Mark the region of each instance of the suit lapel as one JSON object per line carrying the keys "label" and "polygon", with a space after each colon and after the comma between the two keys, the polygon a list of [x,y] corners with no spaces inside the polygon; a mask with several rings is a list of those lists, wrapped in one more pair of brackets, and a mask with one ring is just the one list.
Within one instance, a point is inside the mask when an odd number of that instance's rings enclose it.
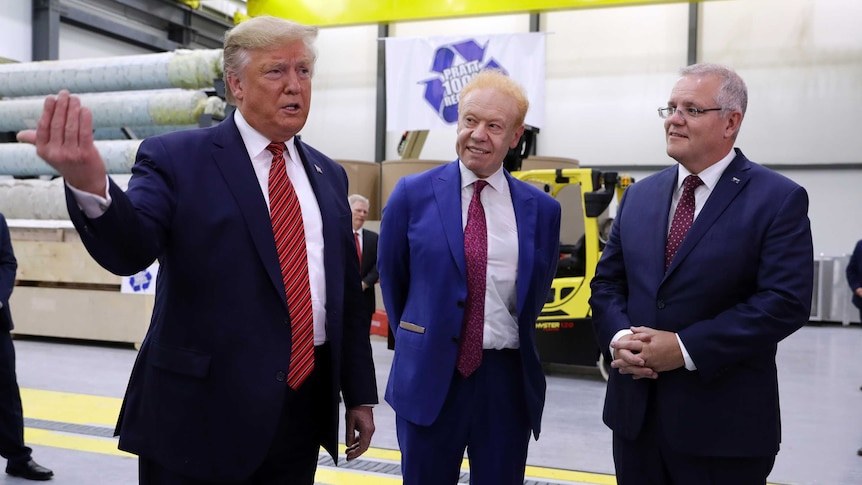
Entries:
{"label": "suit lapel", "polygon": [[532,276],[536,243],[535,238],[535,230],[537,218],[537,202],[534,196],[520,184],[515,181],[508,172],[505,172],[507,182],[508,182],[514,208],[518,237],[518,254],[516,292],[517,290],[517,313],[520,315],[525,303]]}
{"label": "suit lapel", "polygon": [[697,245],[719,217],[724,213],[732,202],[748,183],[750,177],[748,176],[749,162],[739,151],[735,158],[725,170],[694,222],[682,243],[667,272],[668,276],[676,268]]}
{"label": "suit lapel", "polygon": [[255,248],[274,286],[286,305],[286,297],[283,290],[283,283],[268,210],[250,160],[241,137],[236,127],[233,116],[213,128],[213,147],[212,156],[238,206],[244,218]]}
{"label": "suit lapel", "polygon": [[[465,276],[466,270],[464,251],[464,240],[461,213],[461,183],[458,161],[446,165],[439,175],[432,180],[432,187],[439,211],[440,220],[443,227],[443,231],[459,273]],[[435,237],[435,234],[430,234],[429,237]]]}

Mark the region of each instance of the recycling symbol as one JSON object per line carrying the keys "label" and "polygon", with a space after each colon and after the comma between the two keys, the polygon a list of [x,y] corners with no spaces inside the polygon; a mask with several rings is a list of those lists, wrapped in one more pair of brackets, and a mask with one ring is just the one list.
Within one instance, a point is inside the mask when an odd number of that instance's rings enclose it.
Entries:
{"label": "recycling symbol", "polygon": [[144,270],[130,277],[129,283],[133,291],[138,292],[143,291],[148,289],[152,283],[153,277],[152,273],[148,270]]}
{"label": "recycling symbol", "polygon": [[430,70],[435,73],[436,77],[420,82],[425,84],[424,98],[444,121],[451,124],[457,121],[458,102],[461,89],[481,70],[490,68],[499,69],[505,71],[499,63],[491,57],[486,63],[485,58],[488,43],[481,47],[475,40],[471,40],[445,45],[437,48],[434,54],[434,59]]}

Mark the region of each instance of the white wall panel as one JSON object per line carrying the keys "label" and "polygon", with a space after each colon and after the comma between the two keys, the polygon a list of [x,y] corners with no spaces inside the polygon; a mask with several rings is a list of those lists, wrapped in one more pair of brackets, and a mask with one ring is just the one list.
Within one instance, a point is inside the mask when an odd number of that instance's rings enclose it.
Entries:
{"label": "white wall panel", "polygon": [[673,163],[665,155],[662,123],[655,109],[666,103],[678,69],[686,63],[688,4],[665,5],[552,12],[546,15],[544,28],[548,33],[546,126],[537,137],[538,154],[548,156],[563,156],[577,158],[585,165]]}
{"label": "white wall panel", "polygon": [[862,2],[854,0],[761,0],[755,1],[709,2],[702,4],[702,39],[700,60],[731,65],[745,80],[749,89],[749,110],[745,117],[738,141],[741,147],[762,152],[760,161],[766,163],[859,163],[862,156],[859,116],[862,111],[862,29],[859,25],[862,14]]}
{"label": "white wall panel", "polygon": [[21,62],[28,62],[32,60],[32,24],[32,0],[16,0],[3,2],[0,17],[0,50],[0,57]]}
{"label": "white wall panel", "polygon": [[375,153],[377,34],[377,26],[352,26],[321,29],[316,43],[318,54],[313,81],[312,105],[308,121],[301,133],[304,140],[333,158],[374,161]]}

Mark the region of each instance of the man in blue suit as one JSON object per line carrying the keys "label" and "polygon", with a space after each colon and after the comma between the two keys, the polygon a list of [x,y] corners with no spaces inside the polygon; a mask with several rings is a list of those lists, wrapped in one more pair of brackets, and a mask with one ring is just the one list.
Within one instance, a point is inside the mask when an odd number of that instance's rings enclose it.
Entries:
{"label": "man in blue suit", "polygon": [[734,144],[748,103],[744,81],[732,70],[711,63],[684,67],[665,107],[658,110],[665,123],[667,153],[679,163],[627,188],[591,286],[594,327],[601,348],[618,372],[612,372],[607,389],[603,420],[613,431],[613,452],[619,485],[703,484],[765,485],[780,444],[779,396],[775,357],[778,343],[806,323],[810,310],[813,281],[813,253],[806,191],[790,180],[748,160]]}
{"label": "man in blue suit", "polygon": [[385,307],[395,340],[395,352],[385,398],[396,411],[397,434],[402,456],[404,485],[456,485],[465,448],[469,456],[471,485],[522,485],[531,430],[538,439],[546,385],[535,343],[535,322],[547,297],[559,256],[560,206],[554,199],[534,187],[511,177],[502,167],[505,154],[520,141],[528,102],[522,87],[498,71],[483,71],[461,90],[456,149],[460,160],[400,180],[387,201],[381,223],[378,264]]}
{"label": "man in blue suit", "polygon": [[[347,199],[347,178],[343,168],[296,137],[308,117],[317,29],[270,17],[257,17],[232,28],[225,36],[224,71],[235,113],[213,128],[172,133],[143,141],[125,194],[108,176],[92,141],[92,114],[65,91],[48,98],[36,132],[22,132],[18,139],[36,144],[38,154],[66,178],[69,214],[90,254],[105,268],[117,274],[135,274],[157,258],[160,262],[153,317],[131,376],[117,428],[120,449],[139,455],[140,481],[145,484],[313,484],[320,444],[336,459],[339,391],[343,396],[347,411],[347,460],[365,452],[374,429],[371,406],[377,399],[367,320],[362,309],[358,266]],[[281,252],[282,233],[300,229],[289,255]],[[284,205],[293,208],[288,225],[274,223]]]}
{"label": "man in blue suit", "polygon": [[7,459],[6,474],[32,480],[50,480],[53,476],[53,471],[38,464],[31,458],[32,450],[24,444],[24,426],[22,404],[16,374],[14,346],[10,332],[14,327],[9,302],[15,283],[17,268],[17,263],[11,243],[10,232],[4,215],[0,213],[0,456]]}

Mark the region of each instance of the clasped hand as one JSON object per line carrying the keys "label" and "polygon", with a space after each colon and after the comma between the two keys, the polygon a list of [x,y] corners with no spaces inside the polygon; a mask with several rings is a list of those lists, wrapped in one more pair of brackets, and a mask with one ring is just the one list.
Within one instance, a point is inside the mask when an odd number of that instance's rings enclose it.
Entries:
{"label": "clasped hand", "polygon": [[675,333],[641,326],[629,328],[633,333],[622,337],[610,345],[614,351],[614,359],[611,363],[611,367],[616,368],[622,374],[630,374],[635,379],[647,378],[656,380],[661,372],[677,369],[685,364]]}

